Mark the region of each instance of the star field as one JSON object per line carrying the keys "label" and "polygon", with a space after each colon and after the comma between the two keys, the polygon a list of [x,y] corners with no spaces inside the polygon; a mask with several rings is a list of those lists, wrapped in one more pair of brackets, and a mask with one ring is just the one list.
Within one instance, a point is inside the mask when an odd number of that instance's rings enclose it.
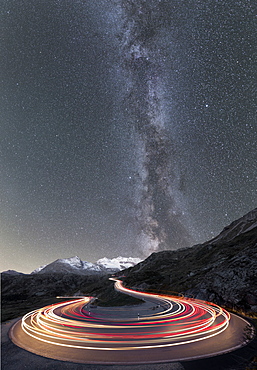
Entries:
{"label": "star field", "polygon": [[[127,24],[137,24],[135,13],[141,19],[147,10],[143,0],[136,2],[135,12],[128,13],[134,6],[133,0],[92,2],[71,0],[44,2],[4,0],[1,11],[1,132],[0,223],[1,270],[14,269],[25,273],[56,259],[78,255],[82,260],[95,261],[102,257],[130,256],[138,257],[142,255],[137,243],[139,227],[138,219],[147,218],[145,211],[140,213],[141,202],[137,196],[146,185],[140,182],[145,170],[137,161],[142,155],[140,144],[135,139],[136,122],[142,111],[133,116],[131,112],[135,104],[130,102],[127,96],[132,90],[132,81],[137,88],[135,98],[139,107],[145,104],[142,84],[151,73],[159,73],[157,82],[161,81],[163,90],[158,96],[158,103],[161,108],[166,138],[172,147],[172,167],[176,177],[172,191],[174,203],[179,205],[183,227],[191,234],[195,243],[203,242],[220,232],[224,226],[256,207],[257,174],[256,153],[257,134],[256,111],[256,20],[254,1],[243,0],[228,4],[224,1],[182,1],[151,0],[149,13],[156,16],[148,19],[144,31],[148,38],[154,46],[148,46],[150,62],[154,63],[154,70],[139,64],[138,51],[134,52],[134,67],[127,72],[122,61]],[[131,34],[125,47],[130,47],[130,39],[135,42]]]}

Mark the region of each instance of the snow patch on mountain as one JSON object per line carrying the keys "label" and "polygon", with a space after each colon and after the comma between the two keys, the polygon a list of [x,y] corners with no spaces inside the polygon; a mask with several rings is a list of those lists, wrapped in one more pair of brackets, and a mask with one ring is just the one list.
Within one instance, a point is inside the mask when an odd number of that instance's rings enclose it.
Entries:
{"label": "snow patch on mountain", "polygon": [[43,265],[39,267],[31,272],[31,274],[38,273],[39,272],[47,266],[48,265]]}

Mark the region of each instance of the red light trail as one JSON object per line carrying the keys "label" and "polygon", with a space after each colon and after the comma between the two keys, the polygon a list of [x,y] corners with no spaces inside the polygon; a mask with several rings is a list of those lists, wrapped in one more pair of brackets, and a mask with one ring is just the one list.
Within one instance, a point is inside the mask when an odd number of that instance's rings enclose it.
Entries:
{"label": "red light trail", "polygon": [[213,303],[182,297],[141,292],[124,287],[121,281],[115,279],[115,290],[143,299],[145,303],[133,307],[105,308],[92,306],[94,298],[90,297],[83,297],[51,305],[28,313],[12,327],[9,334],[13,342],[20,347],[43,356],[62,360],[87,363],[124,364],[130,364],[153,362],[167,362],[187,359],[207,357],[231,351],[246,344],[243,338],[244,329],[248,324],[245,320],[234,315],[230,315],[226,310]]}
{"label": "red light trail", "polygon": [[114,318],[105,318],[91,313],[87,307],[90,302],[91,298],[82,298],[45,307],[31,312],[25,315],[22,320],[22,330],[28,335],[38,340],[60,346],[79,348],[105,350],[125,350],[174,346],[181,345],[203,340],[219,334],[225,330],[229,324],[230,314],[215,304],[196,300],[138,292],[124,287],[120,281],[115,281],[116,289],[126,293],[134,295],[163,304],[167,307],[164,311],[153,314],[124,319]]}

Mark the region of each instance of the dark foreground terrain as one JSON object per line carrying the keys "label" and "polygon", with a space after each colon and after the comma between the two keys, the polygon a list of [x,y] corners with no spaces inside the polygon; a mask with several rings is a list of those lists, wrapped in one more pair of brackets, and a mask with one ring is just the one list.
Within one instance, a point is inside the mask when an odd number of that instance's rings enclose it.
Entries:
{"label": "dark foreground terrain", "polygon": [[[164,251],[154,253],[145,260],[134,267],[115,274],[123,280],[126,286],[140,290],[162,293],[179,292],[185,295],[213,302],[236,312],[245,313],[248,317],[257,318],[257,208],[225,228],[217,237],[205,243],[185,249]],[[14,319],[30,311],[63,300],[55,296],[87,295],[97,297],[94,304],[110,306],[119,305],[140,304],[140,301],[117,292],[113,288],[113,282],[109,281],[109,275],[79,275],[71,273],[33,274],[34,275],[2,273],[2,320],[3,324],[2,339],[2,369],[83,369],[149,369],[164,370],[168,369],[213,370],[223,369],[232,370],[250,370],[257,369],[256,361],[257,355],[257,343],[256,339],[247,346],[230,354],[199,361],[155,365],[125,366],[114,366],[82,365],[48,359],[27,352],[17,347],[8,339],[7,332],[10,325],[9,320]]]}
{"label": "dark foreground terrain", "polygon": [[[179,292],[187,296],[209,301],[238,312],[244,313],[256,318],[257,311],[257,208],[250,212],[224,229],[217,237],[205,243],[184,249],[174,250],[167,250],[152,254],[142,262],[133,267],[116,274],[123,280],[126,286],[142,290],[162,293]],[[107,305],[118,305],[139,303],[132,298],[124,296],[114,291],[113,284],[109,279],[110,275],[106,274],[94,275],[82,275],[71,273],[55,273],[40,274],[15,274],[1,273],[2,287],[2,321],[17,317],[33,309],[56,302],[56,296],[90,295],[99,298],[94,304]]]}
{"label": "dark foreground terrain", "polygon": [[256,370],[257,366],[257,353],[256,355],[257,342],[256,338],[245,347],[229,354],[219,356],[208,359],[183,362],[179,363],[171,363],[136,365],[131,366],[119,365],[107,365],[79,364],[68,362],[64,362],[42,357],[26,351],[18,347],[12,343],[8,336],[8,331],[12,324],[17,320],[13,320],[2,324],[2,336],[1,341],[2,343],[1,370],[46,369],[55,369],[59,370],[66,369],[78,370],[82,369],[93,370],[207,370]]}

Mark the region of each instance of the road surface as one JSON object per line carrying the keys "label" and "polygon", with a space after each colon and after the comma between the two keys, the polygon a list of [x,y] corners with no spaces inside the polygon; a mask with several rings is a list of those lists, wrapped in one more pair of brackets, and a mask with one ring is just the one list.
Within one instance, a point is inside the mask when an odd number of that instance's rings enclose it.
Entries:
{"label": "road surface", "polygon": [[[112,364],[131,364],[169,362],[209,357],[229,352],[246,345],[245,332],[248,322],[238,316],[230,314],[215,304],[182,297],[168,296],[140,292],[125,288],[120,281],[115,280],[115,288],[123,293],[132,295],[144,300],[144,304],[132,307],[104,308],[91,305],[91,297],[85,297],[45,307],[27,314],[12,327],[9,334],[11,339],[17,346],[39,355],[59,360],[83,363]],[[252,330],[249,325],[248,332]]]}

